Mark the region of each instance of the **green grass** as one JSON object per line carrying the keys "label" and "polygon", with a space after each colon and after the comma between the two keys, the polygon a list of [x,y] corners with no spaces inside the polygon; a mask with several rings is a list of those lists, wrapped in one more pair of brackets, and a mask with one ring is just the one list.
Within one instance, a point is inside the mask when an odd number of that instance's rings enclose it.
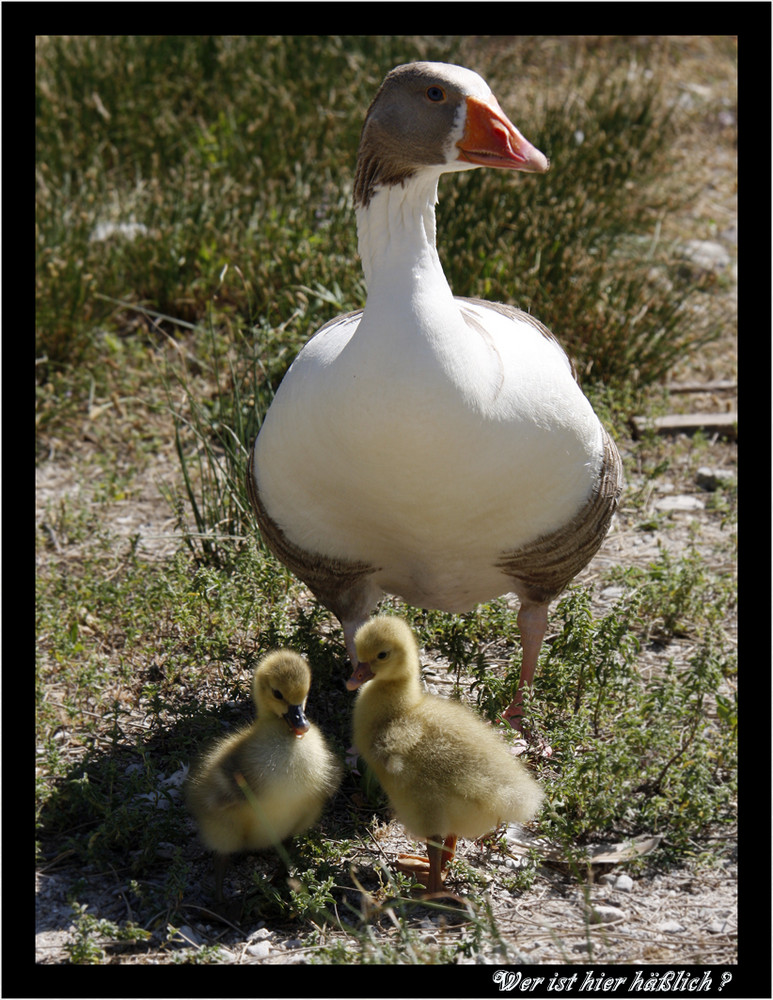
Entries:
{"label": "green grass", "polygon": [[[127,960],[151,945],[174,961],[218,961],[210,947],[180,952],[165,930],[196,919],[187,897],[204,868],[174,777],[211,739],[250,716],[250,675],[260,656],[276,645],[291,645],[309,658],[315,679],[308,709],[342,757],[350,745],[351,696],[345,691],[346,660],[339,628],[261,545],[243,492],[246,452],[284,372],[312,329],[365,298],[349,197],[362,114],[386,69],[411,57],[457,60],[480,69],[497,91],[510,85],[514,60],[485,39],[279,36],[78,36],[37,41],[37,445],[39,461],[67,465],[80,488],[43,503],[37,526],[36,667],[38,849],[42,866],[68,876],[75,920],[68,956],[76,965]],[[630,43],[593,46],[576,40],[560,64],[540,45],[531,56],[552,85],[523,63],[517,104],[499,97],[518,125],[553,161],[545,177],[514,178],[483,170],[443,181],[439,211],[440,249],[455,292],[514,301],[549,323],[575,357],[596,407],[621,441],[632,406],[657,405],[661,379],[720,331],[725,305],[716,281],[686,273],[673,239],[663,236],[670,215],[690,207],[691,182],[672,174],[672,148],[690,122],[652,77],[629,75]],[[658,832],[665,837],[655,864],[719,863],[723,849],[710,836],[734,822],[736,711],[734,646],[725,626],[735,615],[734,581],[724,567],[734,560],[735,487],[717,491],[706,514],[724,541],[719,565],[693,547],[604,572],[600,579],[571,589],[554,609],[529,713],[554,750],[550,758],[528,755],[548,795],[537,829],[573,857],[588,842]],[[249,917],[292,927],[306,938],[312,963],[447,963],[492,948],[505,962],[522,960],[499,929],[477,867],[459,860],[454,870],[470,900],[466,930],[428,945],[417,928],[428,909],[409,897],[409,880],[381,868],[371,845],[385,816],[383,794],[367,775],[347,774],[341,794],[297,849],[292,885],[270,884],[271,858],[239,868]],[[424,612],[390,600],[386,607],[407,617],[456,690],[493,720],[515,691],[520,661],[515,611],[502,600],[460,617]],[[646,502],[654,483],[700,462],[708,445],[697,439],[687,455],[655,438],[625,444],[630,485],[620,515],[631,533],[668,532],[673,522]],[[180,543],[173,555],[157,558],[138,534],[121,534],[115,520],[155,462],[171,474],[161,488]],[[115,873],[128,909],[104,917],[84,908],[108,873]],[[509,889],[526,894],[540,872],[534,867],[507,876]],[[649,41],[649,59],[677,59],[666,41]],[[96,238],[105,223],[144,228]]]}
{"label": "green grass", "polygon": [[[252,326],[282,331],[285,350],[272,356],[273,375],[279,377],[310,330],[341,308],[359,307],[365,294],[359,269],[351,265],[357,248],[348,197],[362,113],[397,47],[394,38],[133,36],[40,39],[37,60],[37,351],[42,385],[75,363],[100,367],[105,329],[156,341],[162,330],[177,335],[181,328],[154,314],[197,325],[213,314],[221,339]],[[515,302],[553,325],[589,380],[626,380],[645,386],[663,377],[674,360],[716,336],[722,316],[713,309],[707,280],[688,275],[674,245],[657,239],[660,220],[694,195],[688,186],[662,182],[679,126],[653,75],[632,78],[616,53],[611,67],[585,68],[546,102],[540,89],[519,94],[518,124],[553,160],[547,176],[516,181],[485,170],[445,180],[441,190],[440,243],[450,282],[458,294],[479,294]],[[459,57],[460,39],[428,40],[426,56],[451,60]],[[138,235],[94,238],[104,224],[143,226]],[[706,318],[689,308],[698,301]],[[485,71],[485,49],[477,58]]]}

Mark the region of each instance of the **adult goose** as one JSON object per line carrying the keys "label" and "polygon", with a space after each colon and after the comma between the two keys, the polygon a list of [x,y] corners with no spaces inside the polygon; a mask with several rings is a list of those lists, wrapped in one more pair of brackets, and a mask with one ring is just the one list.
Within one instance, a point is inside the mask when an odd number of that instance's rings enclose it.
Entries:
{"label": "adult goose", "polygon": [[579,387],[567,357],[548,330],[533,317],[511,306],[454,296],[443,273],[435,243],[435,205],[440,174],[485,166],[538,173],[548,170],[548,159],[525,139],[505,115],[484,79],[470,69],[443,63],[417,62],[399,66],[388,74],[367,112],[359,148],[353,195],[360,253],[368,290],[365,308],[329,321],[305,345],[286,374],[267,413],[252,453],[247,486],[267,546],[341,622],[349,658],[357,666],[354,636],[386,591],[420,607],[459,613],[510,591],[517,594],[523,658],[519,690],[504,715],[518,725],[522,686],[532,682],[547,624],[548,605],[596,553],[607,531],[622,486],[619,453]]}

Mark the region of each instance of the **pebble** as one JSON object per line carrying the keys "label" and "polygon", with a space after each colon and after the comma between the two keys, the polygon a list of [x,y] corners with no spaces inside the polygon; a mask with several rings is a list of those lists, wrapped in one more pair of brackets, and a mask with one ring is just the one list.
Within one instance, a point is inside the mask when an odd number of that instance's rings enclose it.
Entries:
{"label": "pebble", "polygon": [[737,245],[738,241],[738,234],[737,223],[733,223],[722,231],[721,236],[724,241]]}
{"label": "pebble", "polygon": [[675,496],[667,496],[655,502],[655,508],[664,511],[688,511],[701,510],[705,509],[705,504],[699,498],[688,495],[677,495]]}
{"label": "pebble", "polygon": [[729,266],[731,262],[730,255],[722,245],[713,241],[697,240],[690,240],[682,248],[682,256],[706,270],[720,270]]}
{"label": "pebble", "polygon": [[720,919],[715,919],[710,922],[706,928],[707,932],[713,934],[725,933],[733,929],[728,921],[727,917]]}
{"label": "pebble", "polygon": [[201,938],[189,925],[183,925],[175,931],[174,936],[170,939],[173,944],[196,945],[203,943]]}
{"label": "pebble", "polygon": [[248,945],[246,949],[247,952],[251,957],[260,959],[268,956],[272,948],[271,943],[267,940],[260,940],[254,944]]}
{"label": "pebble", "polygon": [[655,926],[657,930],[667,933],[678,933],[684,931],[685,928],[677,920],[666,920]]}
{"label": "pebble", "polygon": [[609,905],[597,904],[590,907],[588,911],[588,916],[591,923],[607,923],[625,919],[626,915],[621,909]]}
{"label": "pebble", "polygon": [[618,586],[611,586],[604,588],[599,595],[602,600],[617,600],[623,597],[625,593],[625,588]]}
{"label": "pebble", "polygon": [[720,486],[730,484],[735,478],[734,473],[730,470],[718,468],[714,469],[704,466],[698,469],[695,476],[695,481],[698,486],[707,491],[716,491]]}
{"label": "pebble", "polygon": [[732,111],[726,110],[721,110],[716,117],[721,126],[727,128],[736,125],[737,121],[736,116]]}
{"label": "pebble", "polygon": [[629,892],[633,889],[634,883],[632,878],[625,874],[616,875],[612,873],[608,873],[599,877],[597,881],[599,884],[607,886],[618,891]]}
{"label": "pebble", "polygon": [[118,235],[130,241],[141,235],[146,235],[148,231],[147,227],[141,223],[131,222],[118,222],[105,221],[97,223],[90,235],[90,242],[102,242],[114,235]]}

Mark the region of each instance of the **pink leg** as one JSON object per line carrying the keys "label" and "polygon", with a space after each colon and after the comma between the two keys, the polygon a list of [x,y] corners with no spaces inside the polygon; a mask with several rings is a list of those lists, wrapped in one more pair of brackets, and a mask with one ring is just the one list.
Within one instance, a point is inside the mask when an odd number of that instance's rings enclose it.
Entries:
{"label": "pink leg", "polygon": [[362,618],[346,620],[341,622],[343,630],[345,646],[353,668],[356,669],[358,665],[358,658],[354,641],[354,637],[358,629],[368,620],[367,616]]}
{"label": "pink leg", "polygon": [[517,621],[521,635],[521,642],[523,653],[521,672],[518,691],[510,705],[504,712],[504,717],[515,728],[520,729],[520,718],[523,714],[522,695],[524,687],[532,685],[540,651],[548,623],[548,607],[547,603],[539,604],[523,599],[520,605]]}

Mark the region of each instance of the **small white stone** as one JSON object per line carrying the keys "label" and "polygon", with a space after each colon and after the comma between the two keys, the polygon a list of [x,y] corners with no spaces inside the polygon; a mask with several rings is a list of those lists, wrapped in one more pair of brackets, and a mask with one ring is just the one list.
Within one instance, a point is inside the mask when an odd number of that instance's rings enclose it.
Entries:
{"label": "small white stone", "polygon": [[735,476],[731,470],[718,468],[714,469],[703,466],[697,470],[695,478],[696,484],[705,490],[710,491],[716,490],[723,484],[729,484],[734,480]]}
{"label": "small white stone", "polygon": [[604,923],[613,922],[624,919],[626,915],[623,911],[616,907],[601,904],[591,906],[588,912],[589,919],[591,923]]}
{"label": "small white stone", "polygon": [[634,883],[631,877],[625,874],[621,874],[615,879],[614,888],[619,891],[629,892],[633,889]]}
{"label": "small white stone", "polygon": [[707,270],[718,270],[728,266],[731,261],[730,255],[722,245],[713,241],[691,240],[682,247],[682,256],[699,266]]}
{"label": "small white stone", "polygon": [[701,510],[705,509],[705,504],[699,498],[688,495],[677,495],[666,497],[657,501],[654,505],[656,509],[666,511],[686,511]]}
{"label": "small white stone", "polygon": [[182,927],[178,928],[172,939],[173,943],[180,944],[190,944],[197,945],[201,943],[201,940],[195,931],[188,925],[183,925]]}
{"label": "small white stone", "polygon": [[269,955],[272,947],[270,942],[267,940],[261,940],[247,947],[246,950],[252,957],[260,959],[265,958]]}
{"label": "small white stone", "polygon": [[187,777],[189,769],[187,765],[183,765],[167,778],[162,778],[161,784],[165,787],[171,789],[180,789],[184,783]]}
{"label": "small white stone", "polygon": [[677,920],[667,920],[657,924],[657,930],[667,933],[678,933],[684,931],[685,928]]}
{"label": "small white stone", "polygon": [[103,221],[97,223],[90,235],[90,242],[101,242],[107,240],[113,235],[117,235],[131,241],[138,236],[147,234],[148,230],[146,226],[140,223],[132,222],[119,222]]}

